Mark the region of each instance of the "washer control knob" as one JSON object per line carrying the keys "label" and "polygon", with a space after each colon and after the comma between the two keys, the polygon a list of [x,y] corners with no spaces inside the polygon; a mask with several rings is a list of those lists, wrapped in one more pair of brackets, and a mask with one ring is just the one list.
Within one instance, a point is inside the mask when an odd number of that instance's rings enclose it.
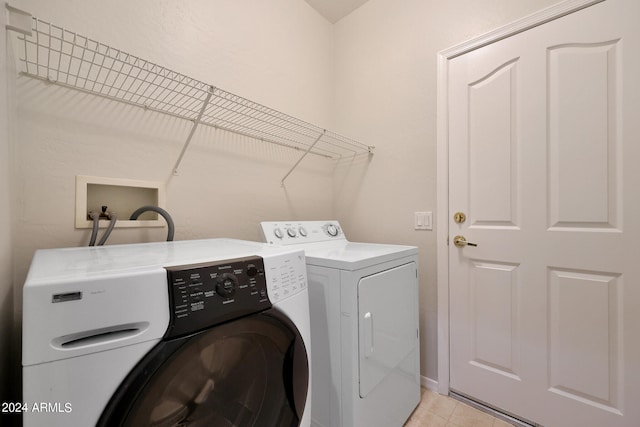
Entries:
{"label": "washer control knob", "polygon": [[331,224],[329,224],[326,229],[327,232],[330,236],[335,237],[338,235],[338,229],[335,225]]}
{"label": "washer control knob", "polygon": [[298,230],[300,235],[303,237],[307,237],[307,232],[305,228],[301,226],[300,226]]}
{"label": "washer control knob", "polygon": [[296,232],[295,228],[288,228],[287,230],[287,234],[292,238],[297,236],[297,232]]}
{"label": "washer control knob", "polygon": [[216,293],[221,296],[227,298],[233,296],[235,292],[237,284],[237,278],[233,274],[225,273],[216,279]]}
{"label": "washer control knob", "polygon": [[256,276],[258,274],[258,270],[257,267],[253,264],[249,264],[247,267],[246,272],[247,276],[252,277]]}
{"label": "washer control knob", "polygon": [[275,228],[273,231],[274,235],[279,239],[282,239],[284,236],[282,230],[279,228]]}

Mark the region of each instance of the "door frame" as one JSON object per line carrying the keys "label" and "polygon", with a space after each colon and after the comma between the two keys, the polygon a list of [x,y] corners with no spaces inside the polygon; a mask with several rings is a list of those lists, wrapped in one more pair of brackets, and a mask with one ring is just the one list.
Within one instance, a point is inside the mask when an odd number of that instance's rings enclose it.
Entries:
{"label": "door frame", "polygon": [[559,3],[465,42],[442,51],[438,53],[437,76],[437,207],[436,217],[438,226],[436,238],[437,252],[438,364],[438,372],[437,389],[440,394],[448,395],[450,378],[449,293],[449,213],[448,209],[449,199],[449,168],[448,109],[448,83],[449,61],[459,56],[575,12],[607,0],[565,0]]}

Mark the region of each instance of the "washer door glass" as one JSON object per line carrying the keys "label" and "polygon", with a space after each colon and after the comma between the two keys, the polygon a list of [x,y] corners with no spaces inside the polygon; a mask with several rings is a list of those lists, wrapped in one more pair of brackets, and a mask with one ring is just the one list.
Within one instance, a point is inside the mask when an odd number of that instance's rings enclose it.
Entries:
{"label": "washer door glass", "polygon": [[245,426],[275,427],[298,426],[304,409],[308,383],[308,360],[300,334],[292,323],[262,313],[230,322],[188,337],[161,343],[148,354],[124,382],[101,418],[99,425],[150,426]]}

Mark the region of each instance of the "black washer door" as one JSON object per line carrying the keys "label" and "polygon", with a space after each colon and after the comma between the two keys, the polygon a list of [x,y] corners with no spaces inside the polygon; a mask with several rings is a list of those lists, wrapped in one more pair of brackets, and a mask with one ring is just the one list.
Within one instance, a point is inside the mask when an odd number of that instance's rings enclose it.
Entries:
{"label": "black washer door", "polygon": [[147,355],[125,380],[103,413],[98,425],[109,426],[233,426],[286,427],[299,425],[306,399],[309,372],[307,355],[300,333],[290,321],[272,315],[268,312],[250,316],[220,325],[200,333],[171,341],[162,342]]}

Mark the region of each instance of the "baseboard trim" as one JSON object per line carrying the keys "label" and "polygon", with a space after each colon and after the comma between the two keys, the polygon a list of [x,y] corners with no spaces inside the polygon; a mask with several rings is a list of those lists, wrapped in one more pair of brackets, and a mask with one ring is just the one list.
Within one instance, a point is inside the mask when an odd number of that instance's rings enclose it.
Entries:
{"label": "baseboard trim", "polygon": [[438,391],[438,383],[437,381],[424,376],[420,377],[421,386],[429,390],[437,393]]}

